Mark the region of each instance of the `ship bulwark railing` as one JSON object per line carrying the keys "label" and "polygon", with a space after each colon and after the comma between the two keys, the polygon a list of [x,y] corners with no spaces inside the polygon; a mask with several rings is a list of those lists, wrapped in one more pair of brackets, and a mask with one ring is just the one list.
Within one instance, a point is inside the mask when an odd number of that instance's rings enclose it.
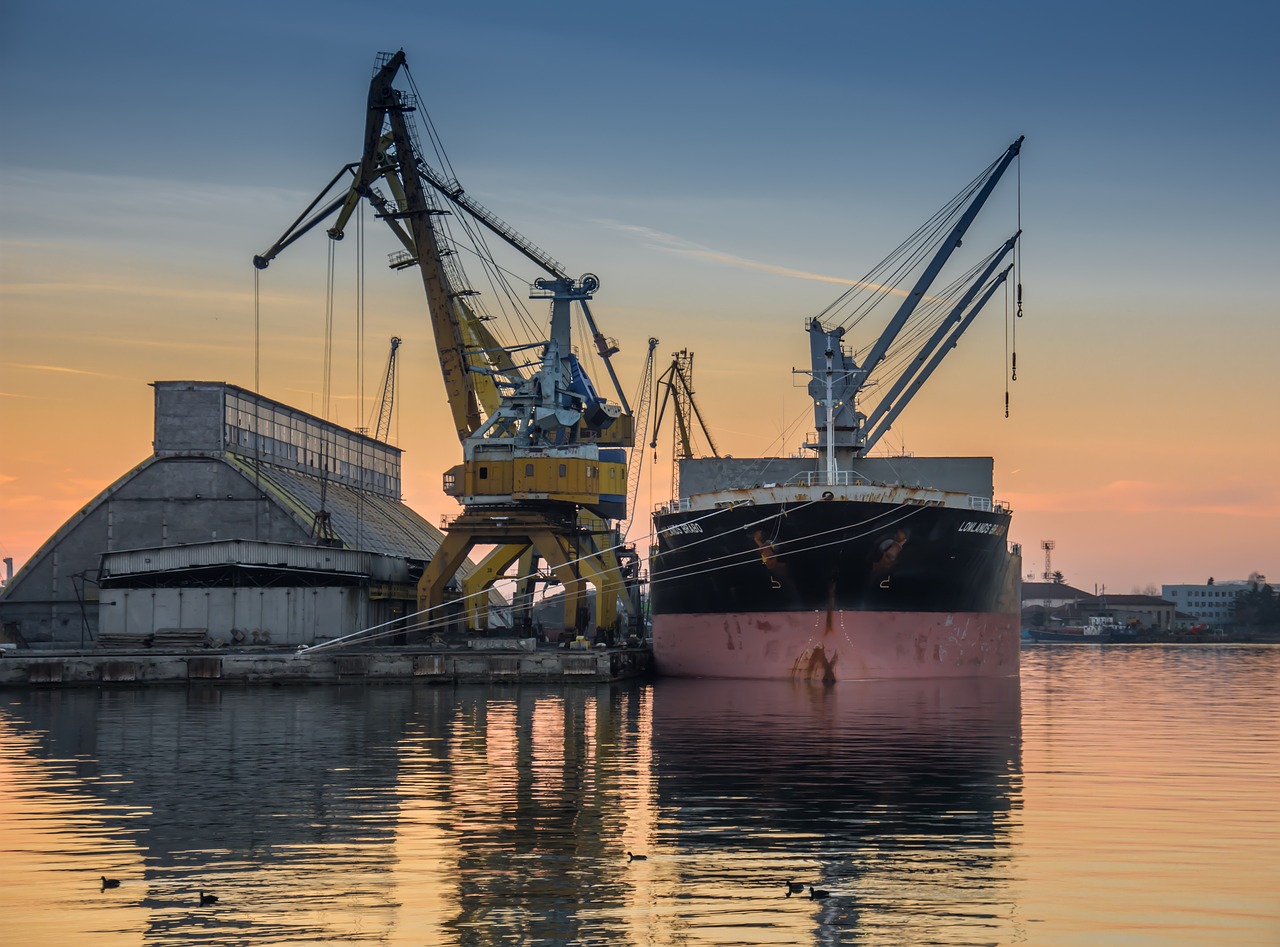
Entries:
{"label": "ship bulwark railing", "polygon": [[[1011,507],[1007,502],[981,496],[967,495],[968,508],[978,511],[1005,514],[1011,513]],[[693,508],[690,498],[680,498],[679,500],[658,504],[653,507],[653,512],[658,514],[677,512],[690,512]],[[801,475],[787,482],[787,486],[825,485],[826,478],[825,473],[809,474]],[[854,479],[851,485],[862,485],[889,486],[886,484],[878,484],[870,480]],[[740,501],[729,501],[714,504],[718,507],[737,505]],[[772,487],[776,484],[760,484],[764,487]],[[838,472],[843,475],[849,472]]]}
{"label": "ship bulwark railing", "polygon": [[860,486],[865,485],[887,487],[891,485],[881,481],[877,481],[855,470],[836,470],[834,479],[830,478],[825,470],[803,472],[794,476],[785,483],[789,486],[827,486],[831,485],[846,486]]}

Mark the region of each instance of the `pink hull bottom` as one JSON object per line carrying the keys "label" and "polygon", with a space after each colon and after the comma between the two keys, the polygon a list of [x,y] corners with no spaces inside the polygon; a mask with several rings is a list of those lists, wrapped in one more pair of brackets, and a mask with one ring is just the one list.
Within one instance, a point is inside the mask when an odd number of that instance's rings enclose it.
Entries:
{"label": "pink hull bottom", "polygon": [[653,618],[653,641],[657,672],[665,676],[758,679],[795,679],[825,681],[927,678],[987,678],[1019,676],[1020,624],[1018,615],[999,613],[880,612],[836,611],[659,615]]}

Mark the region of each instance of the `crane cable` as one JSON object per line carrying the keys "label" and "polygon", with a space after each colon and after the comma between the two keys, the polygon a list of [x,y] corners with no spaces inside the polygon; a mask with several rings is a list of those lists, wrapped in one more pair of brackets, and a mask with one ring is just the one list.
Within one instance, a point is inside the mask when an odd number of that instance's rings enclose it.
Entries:
{"label": "crane cable", "polygon": [[329,241],[327,253],[327,262],[323,372],[322,395],[322,417],[327,421],[331,420],[330,412],[333,344],[334,303],[335,267],[335,251],[336,241]]}
{"label": "crane cable", "polygon": [[356,259],[355,282],[356,324],[355,328],[356,362],[356,396],[357,400],[356,425],[360,424],[364,418],[365,374],[365,289],[364,283],[365,273],[364,242],[364,201],[359,203],[356,216]]}
{"label": "crane cable", "polygon": [[[1005,288],[1006,310],[1006,355],[1010,369],[1009,377],[1006,381],[1005,389],[1005,418],[1009,417],[1010,402],[1009,383],[1017,381],[1016,349],[1016,332],[1017,320],[1023,318],[1022,293],[1022,242],[1020,238],[1014,249],[1014,272],[1015,294],[1014,298],[1015,312],[1014,318],[1009,319],[1009,288],[1007,284]],[[1017,158],[1016,216],[1017,222],[1016,232],[1022,234],[1021,215],[1021,152]]]}

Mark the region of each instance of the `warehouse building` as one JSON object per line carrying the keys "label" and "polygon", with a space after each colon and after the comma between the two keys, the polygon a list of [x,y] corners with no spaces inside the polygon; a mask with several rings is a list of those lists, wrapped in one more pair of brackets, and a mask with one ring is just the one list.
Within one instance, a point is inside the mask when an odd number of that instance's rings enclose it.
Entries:
{"label": "warehouse building", "polygon": [[444,535],[401,501],[401,450],[236,386],[220,382],[155,381],[154,453],[105,489],[56,531],[0,592],[0,625],[5,640],[36,647],[82,647],[133,639],[190,643],[287,645],[310,644],[401,619],[415,611],[417,580]]}

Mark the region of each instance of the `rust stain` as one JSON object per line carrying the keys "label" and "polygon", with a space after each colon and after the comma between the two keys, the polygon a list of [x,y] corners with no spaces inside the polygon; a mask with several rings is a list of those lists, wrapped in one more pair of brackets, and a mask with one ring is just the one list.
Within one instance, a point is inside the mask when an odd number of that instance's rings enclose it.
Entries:
{"label": "rust stain", "polygon": [[819,681],[825,684],[831,684],[835,682],[835,664],[838,659],[838,655],[829,658],[824,647],[819,646],[813,648],[806,654],[800,656],[793,667],[793,674],[797,677],[814,681]]}

